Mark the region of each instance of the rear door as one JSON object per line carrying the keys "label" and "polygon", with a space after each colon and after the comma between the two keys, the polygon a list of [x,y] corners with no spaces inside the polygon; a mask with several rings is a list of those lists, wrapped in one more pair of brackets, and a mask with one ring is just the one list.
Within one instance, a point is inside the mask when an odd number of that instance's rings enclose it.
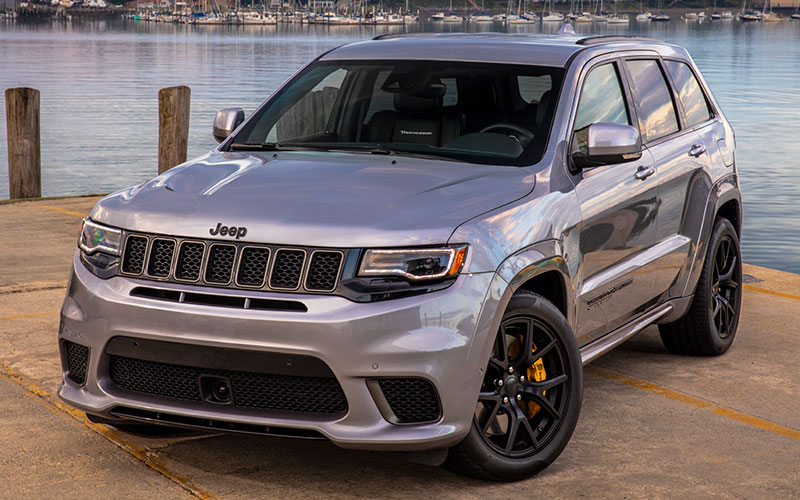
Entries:
{"label": "rear door", "polygon": [[691,261],[690,256],[696,245],[700,227],[693,224],[701,221],[709,182],[707,146],[701,136],[686,123],[685,115],[677,94],[673,92],[665,64],[660,58],[632,58],[625,61],[626,72],[634,94],[643,143],[653,157],[658,177],[658,212],[654,250],[651,254],[651,279],[661,298],[668,297],[668,291]]}
{"label": "rear door", "polygon": [[[579,344],[585,344],[619,327],[647,308],[656,294],[650,275],[640,272],[640,257],[647,254],[655,242],[657,199],[657,175],[653,174],[642,179],[636,177],[637,172],[646,170],[652,172],[653,162],[649,153],[645,150],[640,160],[630,162],[583,169],[576,178],[575,190],[581,209],[581,223],[576,227],[579,237],[578,245],[581,257],[579,299],[576,327]],[[635,126],[636,122],[618,59],[593,65],[586,73],[581,86],[571,141],[573,148],[581,148],[585,141],[585,131],[592,123],[615,123]]]}

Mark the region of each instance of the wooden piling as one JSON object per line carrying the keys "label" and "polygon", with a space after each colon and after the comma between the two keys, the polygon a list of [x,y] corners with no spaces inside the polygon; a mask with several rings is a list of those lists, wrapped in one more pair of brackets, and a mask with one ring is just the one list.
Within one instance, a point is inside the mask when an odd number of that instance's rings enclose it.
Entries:
{"label": "wooden piling", "polygon": [[159,110],[159,141],[158,170],[159,174],[181,163],[185,162],[187,158],[188,136],[190,113],[190,88],[186,86],[176,86],[160,89],[158,94]]}
{"label": "wooden piling", "polygon": [[40,91],[32,88],[11,88],[5,90],[8,156],[9,188],[9,199],[41,197],[40,117]]}

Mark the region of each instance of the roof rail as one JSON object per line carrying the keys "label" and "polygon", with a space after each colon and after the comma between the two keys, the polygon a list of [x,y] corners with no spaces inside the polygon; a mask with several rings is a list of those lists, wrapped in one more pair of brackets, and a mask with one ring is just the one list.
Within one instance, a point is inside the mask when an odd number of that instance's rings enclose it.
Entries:
{"label": "roof rail", "polygon": [[584,38],[577,41],[576,44],[585,46],[598,45],[608,43],[635,41],[663,43],[663,41],[655,39],[632,35],[598,35]]}
{"label": "roof rail", "polygon": [[399,38],[421,36],[426,36],[435,35],[438,33],[426,32],[415,32],[411,33],[387,33],[375,36],[370,40],[382,40],[395,38]]}

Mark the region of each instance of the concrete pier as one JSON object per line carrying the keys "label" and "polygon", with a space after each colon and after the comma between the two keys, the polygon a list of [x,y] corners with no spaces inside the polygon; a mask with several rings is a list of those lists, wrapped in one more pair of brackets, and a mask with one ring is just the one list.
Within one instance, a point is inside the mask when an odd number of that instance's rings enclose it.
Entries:
{"label": "concrete pier", "polygon": [[56,342],[58,316],[80,223],[98,198],[88,197],[0,203],[0,399],[4,407],[0,425],[0,498],[175,498],[305,498],[458,499],[571,498],[722,498],[779,499],[800,498],[800,334],[797,329],[800,312],[800,276],[748,265],[739,333],[729,353],[719,358],[698,358],[670,355],[662,346],[654,326],[585,368],[585,388],[582,414],[571,442],[556,463],[536,478],[516,484],[491,484],[459,477],[444,470],[404,462],[386,454],[341,450],[327,442],[171,431],[160,437],[140,437],[88,422],[83,415],[60,402],[54,393],[62,377]]}

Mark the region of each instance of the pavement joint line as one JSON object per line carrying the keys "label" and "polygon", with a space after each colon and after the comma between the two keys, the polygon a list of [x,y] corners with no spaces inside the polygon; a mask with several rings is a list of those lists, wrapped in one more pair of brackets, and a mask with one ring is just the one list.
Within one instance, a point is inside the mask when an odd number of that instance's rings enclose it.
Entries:
{"label": "pavement joint line", "polygon": [[174,471],[153,451],[145,447],[140,446],[126,438],[120,433],[107,426],[89,421],[84,413],[59,401],[53,393],[35,383],[0,360],[0,378],[17,385],[23,390],[25,395],[32,397],[54,413],[71,417],[92,431],[98,434],[142,463],[149,468],[160,474],[180,487],[199,500],[216,500],[216,495],[194,484],[190,478]]}
{"label": "pavement joint line", "polygon": [[772,290],[747,284],[743,284],[742,287],[747,290],[768,294],[784,298],[787,298],[796,300],[800,300],[800,295],[791,294]]}
{"label": "pavement joint line", "polygon": [[65,209],[60,207],[48,205],[40,204],[36,203],[38,204],[34,204],[35,207],[44,209],[58,212],[78,217],[83,218],[87,216],[87,214],[77,212]]}
{"label": "pavement joint line", "polygon": [[64,285],[54,285],[52,286],[45,286],[34,288],[24,288],[5,290],[0,289],[0,295],[9,295],[25,293],[31,293],[41,291],[46,291],[62,289],[67,287]]}
{"label": "pavement joint line", "polygon": [[718,415],[729,418],[754,427],[796,440],[800,440],[800,430],[795,429],[725,407],[712,402],[633,377],[604,368],[589,366],[588,370],[603,378],[619,382],[626,385],[650,392],[698,408],[710,411]]}
{"label": "pavement joint line", "polygon": [[55,316],[61,313],[58,311],[53,312],[28,313],[12,315],[0,316],[0,321],[8,320],[23,319],[44,317]]}

